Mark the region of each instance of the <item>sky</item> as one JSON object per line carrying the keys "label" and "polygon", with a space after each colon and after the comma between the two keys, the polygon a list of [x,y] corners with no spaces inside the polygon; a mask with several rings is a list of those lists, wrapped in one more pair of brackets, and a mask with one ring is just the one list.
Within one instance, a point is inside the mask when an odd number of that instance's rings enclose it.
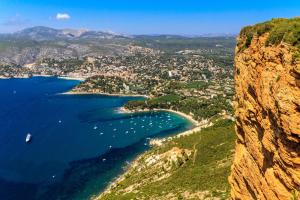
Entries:
{"label": "sky", "polygon": [[249,25],[275,18],[282,17],[287,18],[300,16],[300,0],[197,0],[80,0],[0,0],[0,32],[4,33],[17,31],[28,27],[39,26],[46,26],[54,28],[65,28],[99,30],[128,34],[169,34],[190,35],[213,34],[237,34],[243,26]]}

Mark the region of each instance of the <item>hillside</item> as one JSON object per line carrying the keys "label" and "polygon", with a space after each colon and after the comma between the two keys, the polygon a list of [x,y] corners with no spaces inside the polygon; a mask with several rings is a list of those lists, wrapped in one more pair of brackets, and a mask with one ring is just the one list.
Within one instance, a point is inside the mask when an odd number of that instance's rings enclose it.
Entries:
{"label": "hillside", "polygon": [[45,58],[49,58],[61,60],[61,59],[78,58],[85,56],[114,55],[122,53],[131,42],[130,38],[120,35],[105,32],[81,30],[64,29],[60,30],[46,27],[34,27],[10,34],[0,34],[0,65],[21,65],[33,63],[37,63]]}
{"label": "hillside", "polygon": [[233,122],[226,120],[219,120],[214,126],[202,130],[189,135],[169,139],[161,145],[153,147],[151,150],[137,158],[125,174],[107,189],[105,193],[95,199],[99,200],[128,199],[155,199],[159,200],[182,199],[228,199],[230,188],[227,178],[230,172],[230,167],[232,163],[234,143],[235,137],[234,133]]}
{"label": "hillside", "polygon": [[262,199],[282,200],[295,199],[299,199],[300,181],[300,84],[300,64],[299,59],[300,18],[293,19],[275,19],[271,21],[244,28],[240,34],[236,50],[235,63],[235,79],[236,101],[235,106],[237,140],[234,163],[230,180],[232,189],[231,194],[232,199]]}

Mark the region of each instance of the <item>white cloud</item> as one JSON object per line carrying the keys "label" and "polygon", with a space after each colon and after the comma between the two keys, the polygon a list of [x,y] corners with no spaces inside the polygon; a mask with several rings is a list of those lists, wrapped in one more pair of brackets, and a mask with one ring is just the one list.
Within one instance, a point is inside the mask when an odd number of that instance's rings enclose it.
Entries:
{"label": "white cloud", "polygon": [[67,20],[71,18],[69,14],[65,13],[57,13],[56,18],[58,20]]}

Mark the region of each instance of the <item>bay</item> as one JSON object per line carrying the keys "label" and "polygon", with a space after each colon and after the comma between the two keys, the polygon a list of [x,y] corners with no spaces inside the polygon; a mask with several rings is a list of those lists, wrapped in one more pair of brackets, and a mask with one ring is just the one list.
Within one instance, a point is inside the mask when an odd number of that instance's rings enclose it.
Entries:
{"label": "bay", "polygon": [[[34,77],[26,79],[14,79],[0,80],[0,198],[6,200],[25,199],[87,199],[103,190],[113,179],[123,172],[126,165],[139,154],[150,148],[148,142],[150,138],[163,137],[181,132],[190,129],[193,125],[186,119],[176,114],[162,111],[128,114],[118,112],[118,108],[130,100],[138,99],[142,97],[125,97],[94,95],[63,95],[59,93],[67,91],[77,85],[80,81],[59,79],[54,77]],[[32,140],[28,143],[24,142],[28,133],[32,134]]]}

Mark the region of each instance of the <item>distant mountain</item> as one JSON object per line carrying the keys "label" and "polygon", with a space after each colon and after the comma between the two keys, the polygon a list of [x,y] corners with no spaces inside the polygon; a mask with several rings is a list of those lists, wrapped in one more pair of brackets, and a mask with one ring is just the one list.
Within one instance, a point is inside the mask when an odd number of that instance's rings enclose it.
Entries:
{"label": "distant mountain", "polygon": [[13,33],[7,34],[0,34],[0,65],[22,65],[39,61],[45,58],[61,59],[70,58],[79,58],[85,56],[94,56],[109,55],[122,54],[128,46],[132,44],[132,38],[117,33],[100,31],[93,31],[82,29],[77,30],[73,29],[57,29],[40,26],[29,28]]}
{"label": "distant mountain", "polygon": [[56,29],[42,26],[39,26],[35,27],[27,28],[25,29],[14,33],[2,35],[3,36],[13,38],[23,38],[30,39],[38,41],[54,40],[61,39],[79,39],[83,38],[87,39],[109,39],[121,37],[126,37],[123,35],[119,34],[110,32],[96,31],[91,31],[84,29]]}
{"label": "distant mountain", "polygon": [[124,35],[112,32],[85,30],[87,29],[56,29],[42,26],[38,26],[25,29],[14,33],[6,34],[0,34],[0,65],[22,65],[32,63],[43,60],[45,58],[58,59],[60,60],[70,58],[79,58],[87,56],[117,55],[131,53],[129,46],[138,46],[142,48],[147,48],[158,49],[164,51],[174,52],[185,49],[214,48],[220,44],[225,47],[233,48],[235,44],[235,38],[228,38],[212,37],[189,37],[177,35],[138,35],[132,36]]}

